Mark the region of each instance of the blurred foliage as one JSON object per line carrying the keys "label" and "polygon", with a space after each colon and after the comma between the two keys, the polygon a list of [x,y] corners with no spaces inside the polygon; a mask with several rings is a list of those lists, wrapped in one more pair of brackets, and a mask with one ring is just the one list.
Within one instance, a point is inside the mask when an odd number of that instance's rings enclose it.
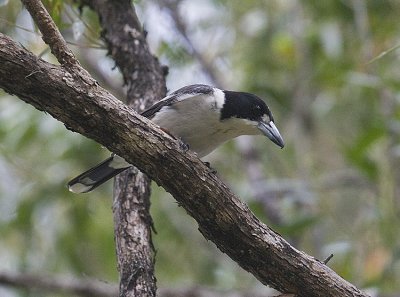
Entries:
{"label": "blurred foliage", "polygon": [[[271,225],[294,245],[319,259],[324,259],[333,252],[334,256],[328,265],[348,280],[363,288],[371,287],[383,293],[400,293],[400,244],[399,240],[400,180],[400,90],[399,51],[395,49],[381,56],[386,51],[398,45],[400,32],[397,20],[400,10],[400,2],[393,0],[307,1],[242,1],[210,0],[206,1],[180,1],[179,11],[193,45],[214,68],[226,87],[253,92],[266,99],[274,113],[277,124],[287,143],[285,150],[279,150],[260,137],[250,139],[263,175],[256,185],[250,178],[252,170],[238,142],[231,142],[208,157],[219,174],[262,220]],[[0,100],[0,269],[35,272],[84,275],[117,282],[111,207],[111,182],[90,194],[78,196],[68,193],[65,186],[67,180],[107,156],[108,152],[95,143],[69,131],[61,124],[17,99],[2,93]],[[247,289],[262,286],[202,237],[195,222],[156,184],[153,188],[152,212],[158,233],[154,237],[157,254],[157,277],[160,286],[211,285],[223,288]],[[168,88],[173,89],[189,83],[211,83],[184,38],[175,30],[173,19],[158,1],[136,1],[138,13],[144,22],[151,48],[170,69]],[[80,44],[100,44],[98,23],[95,15],[85,8],[80,15],[76,7],[62,1],[44,1],[66,37]],[[38,55],[45,48],[38,35],[20,29],[35,30],[19,1],[5,1],[0,8],[0,31],[10,35]],[[119,74],[111,71],[112,63],[105,59],[106,52],[84,47],[72,47],[78,57],[97,56],[96,64],[91,67],[94,76],[104,78],[105,87],[123,86]],[[275,221],[266,214],[272,200],[279,220]],[[258,191],[264,191],[263,200],[253,198]],[[47,53],[43,58],[55,62]],[[16,296],[34,296],[26,292]],[[76,21],[85,24],[74,28]]]}

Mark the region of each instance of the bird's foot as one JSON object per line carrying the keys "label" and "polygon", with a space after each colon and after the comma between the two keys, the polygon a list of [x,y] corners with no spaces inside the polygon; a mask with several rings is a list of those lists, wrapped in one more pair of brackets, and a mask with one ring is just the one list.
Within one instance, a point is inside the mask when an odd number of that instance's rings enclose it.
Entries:
{"label": "bird's foot", "polygon": [[217,170],[211,167],[210,162],[203,162],[210,170],[211,173],[216,174],[217,174]]}
{"label": "bird's foot", "polygon": [[181,138],[179,138],[180,142],[179,147],[180,145],[180,149],[181,149],[185,152],[187,152],[190,148],[188,144],[184,142]]}

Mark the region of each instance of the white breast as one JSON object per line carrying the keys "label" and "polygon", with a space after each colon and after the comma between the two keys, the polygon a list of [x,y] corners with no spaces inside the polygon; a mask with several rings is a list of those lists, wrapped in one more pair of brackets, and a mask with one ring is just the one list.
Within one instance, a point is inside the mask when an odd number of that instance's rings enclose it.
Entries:
{"label": "white breast", "polygon": [[231,119],[220,121],[220,113],[219,111],[222,107],[224,98],[222,91],[216,89],[212,95],[196,95],[177,102],[170,106],[163,107],[151,120],[158,125],[183,141],[188,144],[190,149],[196,152],[200,158],[206,156],[223,143],[228,140],[244,134],[258,134],[258,129],[249,121],[241,119]]}

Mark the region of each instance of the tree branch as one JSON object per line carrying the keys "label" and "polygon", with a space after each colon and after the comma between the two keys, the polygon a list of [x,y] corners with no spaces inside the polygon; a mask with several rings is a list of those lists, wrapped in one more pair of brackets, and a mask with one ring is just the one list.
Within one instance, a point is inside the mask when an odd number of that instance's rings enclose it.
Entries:
{"label": "tree branch", "polygon": [[208,239],[214,242],[220,250],[224,252],[263,283],[283,292],[296,293],[300,296],[368,296],[351,284],[342,279],[327,266],[293,247],[276,233],[260,222],[242,202],[191,152],[186,152],[179,141],[170,137],[150,121],[139,116],[133,111],[95,83],[87,83],[94,80],[81,73],[73,76],[62,67],[56,66],[39,59],[4,35],[0,33],[0,85],[6,92],[15,94],[28,103],[48,113],[65,124],[68,129],[75,131],[98,142],[136,166],[172,194],[175,198],[198,223],[200,232]]}
{"label": "tree branch", "polygon": [[60,64],[69,67],[76,65],[80,66],[79,63],[72,52],[68,47],[66,43],[54,22],[49,14],[41,2],[39,1],[21,0],[24,5],[31,15],[37,26],[42,33],[42,38],[45,43],[49,45],[52,53],[57,59]]}

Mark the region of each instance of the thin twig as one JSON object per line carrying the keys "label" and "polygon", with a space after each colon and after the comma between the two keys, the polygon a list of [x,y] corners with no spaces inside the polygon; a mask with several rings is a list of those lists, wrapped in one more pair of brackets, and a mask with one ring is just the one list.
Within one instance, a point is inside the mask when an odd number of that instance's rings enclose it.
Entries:
{"label": "thin twig", "polygon": [[323,262],[325,265],[333,258],[334,254],[330,254]]}
{"label": "thin twig", "polygon": [[67,66],[79,66],[79,62],[75,57],[73,53],[68,47],[66,42],[49,14],[43,5],[40,0],[21,0],[24,5],[31,15],[42,34],[42,38],[45,43],[49,45],[51,51],[61,65]]}
{"label": "thin twig", "polygon": [[381,52],[380,54],[369,61],[368,61],[366,65],[367,65],[371,64],[387,55],[400,48],[400,44],[398,44],[394,46],[385,51]]}

